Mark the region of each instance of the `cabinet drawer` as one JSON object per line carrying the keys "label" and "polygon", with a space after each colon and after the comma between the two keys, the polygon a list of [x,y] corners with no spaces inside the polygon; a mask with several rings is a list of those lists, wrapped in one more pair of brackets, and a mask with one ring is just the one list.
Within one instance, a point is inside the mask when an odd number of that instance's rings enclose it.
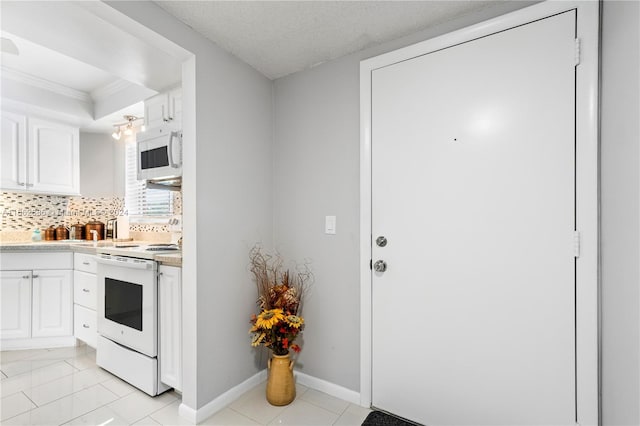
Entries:
{"label": "cabinet drawer", "polygon": [[94,255],[87,254],[83,253],[74,253],[74,269],[80,271],[96,274],[97,270],[97,264]]}
{"label": "cabinet drawer", "polygon": [[73,269],[73,253],[69,251],[65,252],[48,252],[28,251],[26,252],[3,252],[0,256],[0,270],[37,270],[41,269],[52,270],[69,270]]}
{"label": "cabinet drawer", "polygon": [[74,337],[83,341],[88,345],[95,348],[97,344],[97,320],[96,311],[84,307],[76,304],[74,307]]}
{"label": "cabinet drawer", "polygon": [[97,280],[96,275],[75,270],[74,273],[74,303],[79,304],[90,309],[95,310],[97,309]]}

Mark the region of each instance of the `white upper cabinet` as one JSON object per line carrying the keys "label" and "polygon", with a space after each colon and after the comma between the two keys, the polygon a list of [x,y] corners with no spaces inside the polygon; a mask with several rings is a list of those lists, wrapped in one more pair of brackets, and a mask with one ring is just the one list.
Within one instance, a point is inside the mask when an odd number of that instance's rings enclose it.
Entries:
{"label": "white upper cabinet", "polygon": [[27,131],[26,122],[26,116],[3,111],[1,116],[0,165],[0,187],[5,190],[22,190],[26,189],[26,156],[27,152],[26,135]]}
{"label": "white upper cabinet", "polygon": [[150,128],[166,125],[170,125],[180,129],[182,122],[182,92],[181,88],[177,88],[168,92],[159,94],[145,101],[144,112],[145,127]]}
{"label": "white upper cabinet", "polygon": [[169,118],[177,128],[181,128],[182,122],[182,88],[177,88],[169,91]]}
{"label": "white upper cabinet", "polygon": [[165,124],[168,119],[168,94],[160,94],[148,99],[144,103],[144,123],[147,128],[157,127]]}
{"label": "white upper cabinet", "polygon": [[39,119],[29,118],[29,174],[28,187],[35,192],[78,195],[79,191],[79,129]]}
{"label": "white upper cabinet", "polygon": [[1,158],[1,169],[0,190],[15,190],[64,195],[79,195],[79,129],[51,121],[8,112],[2,110],[1,117],[2,121],[0,146]]}

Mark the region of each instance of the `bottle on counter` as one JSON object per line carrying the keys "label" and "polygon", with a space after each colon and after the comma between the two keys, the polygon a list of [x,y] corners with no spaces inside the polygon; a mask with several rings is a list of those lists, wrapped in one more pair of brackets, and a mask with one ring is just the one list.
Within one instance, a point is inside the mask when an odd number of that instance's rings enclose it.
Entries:
{"label": "bottle on counter", "polygon": [[42,240],[42,236],[39,229],[35,228],[32,233],[31,240],[35,242],[40,241]]}

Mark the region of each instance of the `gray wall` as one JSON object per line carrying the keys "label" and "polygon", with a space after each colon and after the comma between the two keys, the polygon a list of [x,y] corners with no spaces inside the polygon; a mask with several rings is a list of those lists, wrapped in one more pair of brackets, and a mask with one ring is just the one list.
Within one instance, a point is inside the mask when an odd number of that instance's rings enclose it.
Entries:
{"label": "gray wall", "polygon": [[[494,7],[380,46],[362,51],[280,79],[275,81],[274,193],[274,238],[276,246],[285,257],[299,259],[306,257],[312,260],[316,282],[305,304],[303,315],[306,321],[304,346],[299,358],[298,369],[308,374],[356,391],[360,388],[360,334],[359,217],[359,61],[364,59],[459,29],[531,4],[531,2],[515,2]],[[337,235],[324,235],[324,219],[326,215],[337,215]]]}
{"label": "gray wall", "polygon": [[[195,209],[196,224],[185,224],[185,241],[195,242],[192,253],[185,250],[185,287],[198,289],[191,296],[198,311],[184,313],[197,329],[187,342],[197,349],[184,360],[196,363],[197,377],[186,377],[184,403],[197,408],[254,373],[262,364],[256,363],[245,339],[246,313],[253,309],[254,291],[246,271],[246,248],[259,238],[269,248],[272,223],[275,244],[286,258],[311,258],[317,280],[304,309],[307,322],[303,351],[297,365],[301,371],[356,391],[359,387],[359,278],[358,269],[359,211],[359,60],[436,36],[528,5],[524,3],[502,4],[456,21],[274,81],[274,130],[273,153],[270,147],[270,83],[243,64],[159,11],[154,5],[113,2],[109,4],[196,53],[197,119],[197,142],[189,168],[193,168],[192,191],[185,188],[185,211]],[[602,156],[602,271],[603,413],[605,425],[638,424],[638,335],[638,233],[638,3],[604,3],[603,41]],[[323,233],[324,215],[337,215],[337,235],[329,236]],[[215,327],[224,318],[225,327]],[[198,239],[195,228],[204,236]]]}
{"label": "gray wall", "polygon": [[640,425],[639,341],[640,327],[639,305],[640,301],[639,287],[640,277],[639,222],[640,214],[639,203],[640,115],[639,102],[640,3],[605,1],[603,7],[602,24],[601,179],[602,333],[602,412],[604,425]]}
{"label": "gray wall", "polygon": [[[274,232],[276,245],[286,257],[310,257],[313,261],[316,283],[304,311],[307,322],[305,346],[299,361],[301,371],[354,390],[359,390],[359,229],[359,60],[457,29],[525,5],[518,3],[487,11],[373,49],[369,49],[275,81],[274,200]],[[602,363],[603,409],[604,425],[639,424],[639,366],[638,221],[639,178],[638,173],[638,2],[605,2],[603,27],[602,140]],[[337,215],[337,236],[323,235],[324,215]]]}
{"label": "gray wall", "polygon": [[[79,137],[80,147],[80,181],[81,185],[80,190],[81,194],[86,197],[112,197],[116,192],[115,187],[116,183],[114,179],[117,174],[116,170],[115,151],[115,141],[109,134],[81,132]],[[124,169],[122,169],[120,174],[124,175]],[[125,164],[120,164],[121,168]]]}
{"label": "gray wall", "polygon": [[193,31],[151,2],[115,2],[109,5],[194,54],[183,67],[183,132],[184,136],[183,199],[184,242],[183,247],[183,404],[192,409],[199,408],[248,378],[263,368],[250,345],[248,330],[250,313],[255,309],[255,288],[248,270],[248,251],[255,242],[262,241],[267,248],[272,245],[271,159],[272,155],[272,83],[252,68]]}

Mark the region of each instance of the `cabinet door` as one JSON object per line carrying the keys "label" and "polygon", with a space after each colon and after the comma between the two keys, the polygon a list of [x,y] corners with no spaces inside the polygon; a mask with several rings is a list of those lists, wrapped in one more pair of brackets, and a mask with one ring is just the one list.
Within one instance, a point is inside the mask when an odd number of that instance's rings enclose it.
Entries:
{"label": "cabinet door", "polygon": [[182,124],[182,90],[180,87],[169,92],[169,119],[173,127],[181,130]]}
{"label": "cabinet door", "polygon": [[31,271],[0,271],[0,307],[1,311],[0,338],[4,339],[17,338],[29,338],[31,334]]}
{"label": "cabinet door", "polygon": [[32,304],[33,316],[32,337],[69,336],[73,335],[73,283],[71,270],[34,270],[33,275],[33,300]]}
{"label": "cabinet door", "polygon": [[169,119],[169,97],[167,93],[160,94],[148,99],[144,103],[144,123],[147,128],[152,128],[164,125]]}
{"label": "cabinet door", "polygon": [[28,185],[30,190],[38,192],[75,195],[79,195],[79,129],[39,119],[29,118],[29,174]]}
{"label": "cabinet door", "polygon": [[161,382],[176,389],[181,391],[181,375],[182,367],[181,360],[182,342],[181,329],[182,325],[181,306],[181,268],[161,265],[159,269],[159,358]]}
{"label": "cabinet door", "polygon": [[0,150],[0,188],[4,190],[22,190],[26,189],[27,146],[26,137],[26,117],[22,115],[2,111],[0,129],[1,129]]}

